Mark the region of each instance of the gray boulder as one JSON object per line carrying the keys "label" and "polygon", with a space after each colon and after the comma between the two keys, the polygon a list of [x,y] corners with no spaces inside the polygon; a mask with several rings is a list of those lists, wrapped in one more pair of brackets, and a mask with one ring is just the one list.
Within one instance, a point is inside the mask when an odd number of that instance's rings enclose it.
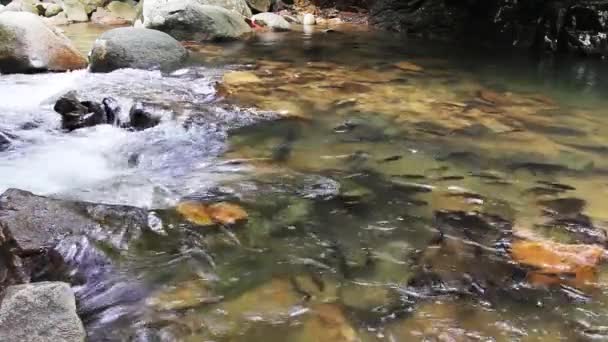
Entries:
{"label": "gray boulder", "polygon": [[117,69],[124,68],[147,69],[158,69],[165,70],[174,68],[180,65],[187,57],[187,50],[177,41],[167,34],[156,30],[128,27],[130,28],[118,28],[106,32],[95,41],[90,56],[90,70],[93,72],[110,72]]}
{"label": "gray boulder", "polygon": [[125,247],[131,239],[139,236],[143,230],[148,230],[147,219],[148,215],[146,210],[128,206],[99,204],[55,199],[42,196],[38,196],[26,191],[15,189],[9,189],[0,196],[0,225],[3,234],[13,245],[13,249],[21,255],[30,255],[35,252],[51,248],[58,242],[69,236],[78,236],[85,235],[97,241],[103,241],[117,248]]}
{"label": "gray boulder", "polygon": [[251,17],[252,13],[245,0],[146,0],[143,5],[143,11],[144,21],[155,19],[156,16],[163,13],[163,9],[172,4],[178,3],[195,3],[202,5],[218,6],[233,11],[242,16],[247,17]]}
{"label": "gray boulder", "polygon": [[277,14],[273,13],[265,12],[267,13],[261,13],[254,15],[251,19],[257,24],[268,27],[275,31],[287,31],[291,29],[291,25],[281,16]]}
{"label": "gray boulder", "polygon": [[179,40],[193,40],[198,41],[235,39],[251,32],[251,29],[241,16],[234,12],[218,6],[200,5],[196,0],[186,0],[177,2],[169,2],[163,7],[158,7],[153,11],[146,12],[147,0],[144,4],[144,26],[150,28],[156,29],[167,33]]}
{"label": "gray boulder", "polygon": [[271,6],[272,5],[271,0],[246,0],[246,1],[249,6],[249,7],[258,12],[268,12]]}
{"label": "gray boulder", "polygon": [[0,14],[0,73],[12,73],[38,71],[65,71],[85,68],[87,64],[86,58],[75,48],[69,39],[53,27],[34,14],[25,12],[5,12]]}
{"label": "gray boulder", "polygon": [[47,342],[51,341],[78,342],[85,341],[86,335],[83,325],[76,312],[75,298],[71,288],[67,283],[59,282],[38,282],[40,283],[11,286],[7,290],[0,309],[0,341],[7,342]]}

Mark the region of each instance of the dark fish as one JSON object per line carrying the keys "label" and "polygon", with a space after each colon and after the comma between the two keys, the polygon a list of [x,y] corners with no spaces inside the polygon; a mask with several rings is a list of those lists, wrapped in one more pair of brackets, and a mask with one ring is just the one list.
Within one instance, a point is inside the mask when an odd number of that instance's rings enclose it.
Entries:
{"label": "dark fish", "polygon": [[547,174],[551,174],[563,172],[571,172],[572,170],[565,166],[557,164],[548,163],[526,162],[519,163],[513,163],[508,166],[512,171],[515,171],[523,169],[527,170],[534,174],[538,173]]}
{"label": "dark fish", "polygon": [[449,181],[458,180],[462,180],[466,177],[460,176],[444,176],[436,179],[438,181]]}
{"label": "dark fish", "polygon": [[380,163],[390,162],[399,160],[403,158],[403,156],[399,155],[395,155],[393,156],[392,156],[379,160]]}
{"label": "dark fish", "polygon": [[537,181],[537,183],[552,187],[556,189],[566,191],[575,190],[577,189],[573,187],[565,184],[549,182],[547,181]]}

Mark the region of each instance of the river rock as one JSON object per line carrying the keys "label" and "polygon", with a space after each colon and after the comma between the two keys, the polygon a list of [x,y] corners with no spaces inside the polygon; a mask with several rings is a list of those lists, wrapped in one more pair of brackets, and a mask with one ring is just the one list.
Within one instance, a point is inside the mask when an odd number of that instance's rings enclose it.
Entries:
{"label": "river rock", "polygon": [[146,8],[148,2],[144,2],[144,26],[148,28],[156,29],[167,33],[177,39],[198,41],[213,40],[236,39],[251,31],[251,29],[240,15],[237,13],[218,6],[206,5],[202,5],[194,0],[185,0],[183,1],[166,3],[165,6],[157,7],[150,9]]}
{"label": "river rock", "polygon": [[44,9],[44,16],[47,17],[51,17],[55,16],[64,10],[63,9],[60,5],[59,5],[55,3],[43,3]]}
{"label": "river rock", "polygon": [[252,13],[245,0],[146,0],[143,4],[142,12],[144,18],[143,23],[151,20],[156,21],[160,19],[156,17],[160,14],[163,15],[163,9],[167,6],[178,3],[194,3],[202,5],[218,6],[234,12],[243,17],[251,17]]}
{"label": "river rock", "polygon": [[91,22],[101,25],[116,26],[122,25],[126,25],[130,23],[130,21],[125,19],[114,16],[111,12],[104,8],[99,8],[91,15]]}
{"label": "river rock", "polygon": [[246,0],[246,1],[250,8],[258,12],[266,12],[270,9],[272,2],[271,0]]}
{"label": "river rock", "polygon": [[88,14],[86,8],[84,4],[78,0],[64,0],[62,4],[63,11],[66,13],[67,17],[70,22],[85,22],[89,20]]}
{"label": "river rock", "polygon": [[85,58],[73,45],[67,37],[32,13],[20,12],[6,12],[0,14],[0,73],[7,73],[42,71],[62,71],[80,69],[86,67],[87,62]]}
{"label": "river rock", "polygon": [[29,12],[38,15],[39,11],[37,7],[37,2],[33,0],[14,0],[2,8],[0,8],[0,12]]}
{"label": "river rock", "polygon": [[70,92],[62,96],[56,103],[53,109],[62,116],[62,128],[71,131],[77,129],[103,124],[113,124],[116,118],[114,112],[107,113],[106,109],[107,107],[106,103],[116,102],[110,98],[103,99],[104,105],[93,101],[79,101],[74,92]]}
{"label": "river rock", "polygon": [[128,20],[129,22],[133,22],[137,16],[137,12],[136,7],[126,2],[116,1],[112,1],[107,5],[106,9],[109,11],[111,15],[117,18]]}
{"label": "river rock", "polygon": [[26,191],[15,189],[8,189],[0,197],[0,226],[3,230],[3,234],[12,242],[15,253],[23,254],[34,253],[51,248],[59,241],[69,236],[85,235],[94,240],[106,242],[118,248],[125,247],[131,239],[139,236],[143,230],[149,230],[147,222],[148,213],[143,209],[128,206],[110,205],[55,199],[42,196],[38,196]]}
{"label": "river rock", "polygon": [[54,341],[77,342],[85,341],[86,335],[84,328],[77,314],[74,295],[69,285],[61,282],[42,282],[38,283],[13,286],[8,288],[0,309],[0,340],[6,342],[41,342]]}
{"label": "river rock", "polygon": [[154,112],[148,108],[142,103],[138,102],[133,105],[129,112],[130,126],[137,130],[142,130],[153,127],[159,124],[162,118],[160,114]]}
{"label": "river rock", "polygon": [[277,14],[268,12],[266,13],[260,13],[255,15],[251,18],[256,24],[260,24],[266,26],[270,28],[274,31],[286,31],[290,30],[291,26],[283,17]]}
{"label": "river rock", "polygon": [[316,19],[314,15],[309,13],[307,13],[303,16],[302,23],[304,25],[315,25],[316,23]]}
{"label": "river rock", "polygon": [[94,44],[90,56],[91,65],[89,69],[93,72],[110,72],[117,69],[124,68],[147,69],[170,69],[176,67],[186,59],[187,55],[187,51],[174,39],[165,33],[155,30],[140,28],[118,28],[106,32],[99,37]]}

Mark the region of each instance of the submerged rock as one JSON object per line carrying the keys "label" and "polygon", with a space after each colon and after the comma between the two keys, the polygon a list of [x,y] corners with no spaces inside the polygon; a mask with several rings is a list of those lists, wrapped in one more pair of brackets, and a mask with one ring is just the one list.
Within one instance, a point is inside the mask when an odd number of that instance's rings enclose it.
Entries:
{"label": "submerged rock", "polygon": [[74,295],[68,283],[57,282],[39,282],[41,283],[12,286],[7,289],[5,296],[0,307],[0,340],[7,342],[24,342],[29,341],[33,342],[54,341],[77,342],[85,341],[86,335],[84,328],[76,312],[76,305]]}
{"label": "submerged rock", "polygon": [[197,225],[204,226],[210,226],[218,224],[227,225],[232,225],[247,220],[248,216],[247,212],[240,206],[226,202],[222,202],[209,205],[206,205],[202,203],[187,201],[179,204],[176,208],[177,212],[184,216],[186,220]]}
{"label": "submerged rock", "polygon": [[124,68],[147,69],[170,69],[179,66],[187,57],[187,50],[174,39],[165,33],[155,30],[139,28],[118,28],[106,32],[99,37],[94,44],[90,56],[91,65],[89,69],[93,72],[110,72],[117,69]]}
{"label": "submerged rock", "polygon": [[589,285],[596,280],[597,268],[606,250],[596,245],[564,244],[551,242],[525,241],[515,241],[511,247],[511,255],[515,261],[525,266],[532,268],[528,273],[527,280],[534,285],[555,285],[564,284],[576,287],[583,288]]}
{"label": "submerged rock", "polygon": [[131,108],[129,112],[129,126],[137,130],[142,130],[150,128],[155,126],[159,124],[161,120],[161,115],[157,113],[154,113],[149,109],[142,103],[139,102],[134,104]]}
{"label": "submerged rock", "polygon": [[218,6],[202,5],[198,2],[194,0],[171,2],[146,10],[147,2],[144,5],[144,26],[148,28],[155,29],[165,32],[177,39],[182,40],[200,41],[213,40],[236,39],[250,32],[251,29],[242,16],[237,13]]}
{"label": "submerged rock", "polygon": [[0,73],[14,73],[38,71],[65,71],[86,68],[87,62],[85,58],[64,35],[32,13],[20,12],[6,12],[0,14]]}
{"label": "submerged rock", "polygon": [[287,31],[291,29],[291,25],[281,16],[277,14],[273,13],[261,13],[254,15],[251,19],[257,24],[268,27],[274,31]]}

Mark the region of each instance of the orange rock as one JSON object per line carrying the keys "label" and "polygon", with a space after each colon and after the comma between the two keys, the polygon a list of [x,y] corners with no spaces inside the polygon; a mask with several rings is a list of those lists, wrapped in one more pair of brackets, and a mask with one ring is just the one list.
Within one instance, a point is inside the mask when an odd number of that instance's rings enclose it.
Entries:
{"label": "orange rock", "polygon": [[247,212],[241,207],[237,205],[225,202],[221,202],[212,205],[208,207],[208,212],[214,221],[218,223],[229,225],[235,224],[235,223],[246,220],[248,216]]}
{"label": "orange rock", "polygon": [[208,205],[201,203],[190,201],[179,203],[176,210],[190,222],[202,226],[210,226],[216,224],[232,225],[238,222],[246,220],[248,216],[247,212],[241,207],[235,204],[224,202]]}
{"label": "orange rock", "polygon": [[393,65],[396,67],[402,70],[406,71],[415,72],[419,72],[423,71],[423,68],[420,66],[416,64],[410,62],[404,61],[402,61],[395,64]]}
{"label": "orange rock", "polygon": [[202,226],[210,226],[215,224],[211,217],[205,205],[201,203],[189,201],[187,202],[183,202],[178,204],[176,208],[177,212],[184,216],[185,219],[194,224]]}
{"label": "orange rock", "polygon": [[539,285],[547,285],[564,284],[577,287],[585,287],[596,280],[596,267],[600,262],[604,253],[604,249],[596,245],[570,244],[563,244],[551,242],[547,242],[520,240],[514,242],[511,247],[511,254],[514,260],[523,265],[532,267],[535,269],[529,272],[528,279],[532,284]]}

